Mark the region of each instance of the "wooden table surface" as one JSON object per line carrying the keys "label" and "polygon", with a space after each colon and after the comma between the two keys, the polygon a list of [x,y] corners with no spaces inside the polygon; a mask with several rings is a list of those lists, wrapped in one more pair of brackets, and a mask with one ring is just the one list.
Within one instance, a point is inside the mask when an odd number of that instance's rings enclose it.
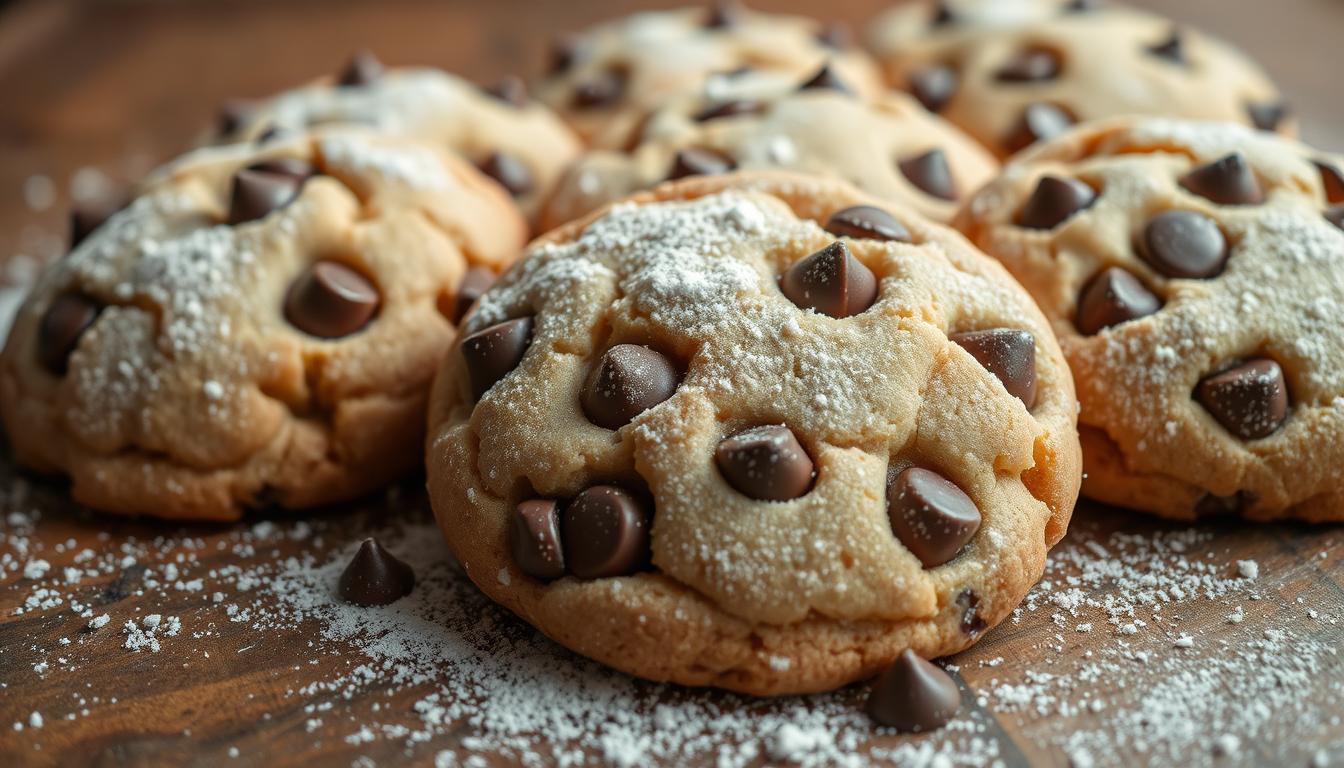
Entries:
{"label": "wooden table surface", "polygon": [[[391,539],[424,529],[425,507],[413,481],[401,492],[323,514],[319,522],[256,518],[236,526],[186,527],[101,519],[69,503],[59,484],[21,479],[0,446],[0,764],[141,765],[430,763],[445,750],[505,765],[517,757],[480,749],[470,726],[429,728],[421,741],[389,727],[366,739],[349,737],[364,722],[422,724],[414,709],[442,680],[336,686],[360,647],[322,634],[321,619],[310,615],[263,629],[225,610],[247,594],[238,573],[306,554],[318,564],[334,560],[370,530]],[[911,740],[883,734],[860,740],[859,752],[926,765],[939,749],[961,763],[995,758],[1003,764],[1168,764],[1323,765],[1344,762],[1344,662],[1334,651],[1344,645],[1344,535],[1339,527],[1251,526],[1228,522],[1175,527],[1084,505],[1036,600],[953,662],[966,689],[966,729]],[[484,82],[509,72],[535,73],[550,34],[579,27],[614,11],[657,3],[577,0],[570,2],[77,2],[31,0],[0,10],[0,262],[0,282],[24,280],[27,267],[64,249],[66,208],[72,196],[130,180],[185,146],[229,96],[260,96],[333,69],[355,48],[369,46],[390,63],[435,63]],[[1150,4],[1235,40],[1258,56],[1286,87],[1312,140],[1344,150],[1344,111],[1332,59],[1344,21],[1344,2],[1316,0],[1270,3],[1193,0]],[[1106,612],[1117,589],[1135,590],[1150,567],[1153,583],[1166,584],[1193,559],[1204,589],[1159,597],[1132,617]],[[152,614],[179,617],[183,628],[156,653],[128,649],[123,624]],[[733,712],[755,706],[734,697],[634,686],[645,701],[689,696]],[[826,12],[856,24],[876,12],[876,2],[832,0]],[[528,629],[477,605],[514,648],[535,641]],[[472,601],[446,566],[434,575],[440,592]],[[817,4],[792,0],[756,6],[807,13]],[[174,562],[187,588],[163,588],[164,570]],[[1106,553],[1130,552],[1125,572],[1108,571]],[[1191,701],[1172,710],[1173,686],[1189,686]],[[823,700],[859,704],[862,692],[850,689]],[[823,704],[796,700],[770,703],[781,712]],[[1154,721],[1188,717],[1193,735]],[[109,626],[88,630],[89,613],[111,615]],[[257,603],[285,604],[262,587],[255,591]],[[1281,653],[1286,644],[1297,662],[1245,655]],[[1150,541],[1175,542],[1153,555]],[[903,744],[932,750],[892,752]]]}

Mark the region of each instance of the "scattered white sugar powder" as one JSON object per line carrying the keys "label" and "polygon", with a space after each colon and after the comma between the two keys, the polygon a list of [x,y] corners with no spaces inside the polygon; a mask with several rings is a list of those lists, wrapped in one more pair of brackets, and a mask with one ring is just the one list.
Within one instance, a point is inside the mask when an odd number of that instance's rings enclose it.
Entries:
{"label": "scattered white sugar powder", "polygon": [[1238,560],[1236,564],[1239,574],[1243,577],[1249,579],[1256,579],[1259,575],[1259,568],[1258,563],[1254,560]]}

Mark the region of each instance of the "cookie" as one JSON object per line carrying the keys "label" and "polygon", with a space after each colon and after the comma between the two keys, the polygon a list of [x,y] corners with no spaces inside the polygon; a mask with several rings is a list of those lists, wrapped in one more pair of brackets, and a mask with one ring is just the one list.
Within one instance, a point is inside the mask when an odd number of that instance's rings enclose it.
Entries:
{"label": "cookie", "polygon": [[824,690],[873,674],[908,648],[927,658],[957,652],[1009,614],[1041,572],[1045,552],[1064,532],[1081,478],[1074,395],[1067,367],[1042,315],[1009,274],[949,229],[864,195],[841,181],[774,172],[686,179],[645,192],[541,238],[467,316],[458,348],[446,357],[431,398],[428,474],[433,509],[453,550],[479,588],[556,640],[581,653],[640,677],[764,694]]}
{"label": "cookie", "polygon": [[626,148],[648,114],[673,99],[702,92],[708,76],[747,69],[776,75],[791,83],[804,79],[834,80],[865,96],[876,96],[884,90],[877,67],[865,53],[849,45],[844,29],[802,17],[756,12],[734,2],[719,2],[706,7],[639,13],[594,26],[580,34],[557,41],[552,51],[549,73],[538,85],[537,94],[555,109],[593,147],[609,149]]}
{"label": "cookie", "polygon": [[387,134],[436,144],[462,155],[505,189],[532,220],[563,169],[571,163],[581,149],[577,138],[548,108],[530,97],[524,83],[511,77],[486,90],[450,74],[433,68],[399,68],[386,70],[369,53],[356,54],[339,77],[321,80],[258,102],[230,102],[221,112],[217,134],[211,142],[254,142],[264,146],[271,139],[318,126],[345,124],[369,126]]}
{"label": "cookie", "polygon": [[1344,162],[1285,138],[1231,124],[1132,117],[1084,127],[1026,153],[1008,164],[1001,177],[972,199],[955,223],[982,249],[1001,260],[1028,289],[1049,316],[1075,374],[1081,405],[1080,419],[1086,470],[1085,495],[1177,519],[1229,512],[1260,520],[1290,517],[1316,521],[1344,519],[1344,330],[1338,319],[1344,288]]}
{"label": "cookie", "polygon": [[588,152],[564,175],[542,218],[545,228],[556,227],[626,195],[678,177],[731,170],[785,169],[845,179],[869,194],[938,221],[950,220],[958,200],[992,178],[999,165],[994,157],[954,127],[923,109],[914,99],[896,92],[867,101],[848,91],[822,87],[800,87],[804,83],[779,83],[748,74],[723,77],[711,87],[714,97],[698,96],[651,114],[633,151],[595,150]]}
{"label": "cookie", "polygon": [[377,488],[421,462],[427,396],[438,360],[454,343],[459,286],[471,267],[498,271],[517,255],[526,239],[526,224],[498,186],[442,147],[341,129],[277,139],[259,150],[246,145],[198,150],[151,176],[136,199],[49,268],[21,309],[0,361],[0,412],[18,461],[37,470],[69,475],[75,500],[104,511],[183,519],[234,519],[253,506],[307,507],[350,498]]}
{"label": "cookie", "polygon": [[1017,3],[967,0],[960,2],[916,2],[899,4],[873,23],[870,40],[891,85],[914,94],[924,105],[953,122],[1003,158],[1039,140],[1058,135],[1075,123],[1124,115],[1151,115],[1238,122],[1292,135],[1296,127],[1277,89],[1259,67],[1229,45],[1155,15],[1116,4],[1083,0],[1029,0]]}

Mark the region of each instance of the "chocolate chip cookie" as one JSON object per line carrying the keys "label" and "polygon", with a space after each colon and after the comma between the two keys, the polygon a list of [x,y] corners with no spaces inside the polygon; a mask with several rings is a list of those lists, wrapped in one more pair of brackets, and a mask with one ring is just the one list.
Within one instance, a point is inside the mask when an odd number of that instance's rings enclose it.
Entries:
{"label": "chocolate chip cookie", "polygon": [[339,128],[274,140],[259,149],[244,145],[198,150],[151,176],[135,201],[100,226],[49,268],[21,309],[0,360],[0,412],[18,461],[35,469],[69,475],[75,500],[106,511],[185,519],[234,519],[253,506],[305,507],[345,499],[377,488],[421,461],[427,393],[437,362],[457,337],[452,318],[469,299],[459,293],[468,275],[491,276],[518,255],[526,236],[526,223],[498,186],[441,147]]}
{"label": "chocolate chip cookie", "polygon": [[538,85],[538,95],[560,113],[583,138],[596,148],[626,148],[647,114],[673,99],[701,92],[709,75],[750,70],[779,74],[791,82],[806,78],[826,79],[832,76],[864,96],[875,96],[884,90],[877,67],[865,53],[851,46],[846,29],[801,17],[757,12],[732,1],[714,3],[706,7],[639,13],[597,25],[579,34],[557,40],[552,49],[548,74]]}
{"label": "chocolate chip cookie", "polygon": [[507,78],[486,90],[445,72],[430,68],[385,68],[368,52],[355,55],[340,74],[257,102],[235,101],[225,105],[214,142],[252,142],[263,146],[275,138],[316,126],[343,124],[366,125],[388,134],[436,144],[462,155],[507,191],[531,220],[564,168],[577,156],[580,148],[577,138],[550,109],[529,96],[526,86],[518,78]]}
{"label": "chocolate chip cookie", "polygon": [[1056,136],[1075,123],[1129,114],[1167,116],[1240,122],[1265,130],[1293,134],[1296,128],[1279,93],[1259,67],[1229,45],[1155,15],[1112,3],[1083,0],[1029,0],[1011,3],[988,0],[901,3],[874,22],[870,39],[891,85],[914,94],[924,105],[955,123],[1003,158],[1041,139]]}
{"label": "chocolate chip cookie", "polygon": [[645,192],[541,238],[466,317],[459,346],[445,358],[431,401],[428,471],[432,503],[446,537],[472,579],[488,594],[573,650],[642,677],[763,694],[823,690],[875,673],[908,648],[929,658],[961,650],[1008,614],[1040,574],[1047,548],[1065,533],[1081,471],[1071,377],[1043,316],[1009,274],[949,229],[860,193],[842,181],[762,171],[686,179]]}
{"label": "chocolate chip cookie", "polygon": [[592,150],[565,174],[542,217],[547,228],[572,220],[618,198],[668,179],[733,170],[785,169],[845,179],[870,194],[939,221],[950,220],[959,199],[991,179],[999,165],[994,157],[954,126],[930,114],[909,96],[893,93],[870,100],[861,99],[833,75],[825,84],[816,84],[814,78],[796,83],[752,74],[712,76],[706,94],[655,112],[645,122],[637,147],[631,151]]}
{"label": "chocolate chip cookie", "polygon": [[1094,498],[1181,519],[1216,513],[1238,513],[1253,519],[1344,520],[1344,329],[1339,320],[1344,280],[1344,162],[1289,139],[1231,124],[1149,119],[1120,119],[1079,129],[1010,161],[1001,177],[973,198],[955,223],[985,251],[999,258],[1028,288],[1051,319],[1077,379],[1086,470],[1084,492]]}

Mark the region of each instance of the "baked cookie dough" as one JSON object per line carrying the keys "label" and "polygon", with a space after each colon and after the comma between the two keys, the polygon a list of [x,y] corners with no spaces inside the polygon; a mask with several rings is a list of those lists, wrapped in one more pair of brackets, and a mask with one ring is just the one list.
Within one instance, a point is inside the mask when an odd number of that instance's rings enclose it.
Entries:
{"label": "baked cookie dough", "polygon": [[274,137],[301,132],[311,127],[344,124],[369,126],[383,133],[438,145],[462,155],[506,189],[530,219],[534,219],[541,204],[560,175],[581,151],[578,139],[550,109],[530,97],[523,82],[509,77],[487,90],[453,75],[433,68],[401,68],[385,70],[370,53],[356,54],[341,75],[284,92],[260,102],[230,102],[221,112],[219,130],[212,142],[252,142],[264,145]]}
{"label": "baked cookie dough", "polygon": [[1085,127],[1023,154],[968,204],[956,223],[977,245],[1003,262],[1035,297],[1052,322],[1078,382],[1086,473],[1084,493],[1096,499],[1177,518],[1230,512],[1261,520],[1289,517],[1315,521],[1344,520],[1344,327],[1340,321],[1344,282],[1344,162],[1279,136],[1225,123],[1129,118]]}
{"label": "baked cookie dough", "polygon": [[234,519],[252,506],[308,507],[353,497],[392,481],[422,460],[426,401],[437,362],[457,337],[451,316],[461,310],[459,292],[469,271],[490,276],[516,257],[526,239],[526,223],[499,187],[441,147],[344,129],[277,139],[259,150],[246,145],[198,150],[154,174],[137,198],[49,268],[21,309],[0,360],[0,409],[16,458],[27,467],[70,476],[74,499],[103,511],[184,519]]}
{"label": "baked cookie dough", "polygon": [[452,548],[478,587],[560,643],[636,676],[764,694],[825,690],[873,674],[909,648],[928,659],[956,652],[1008,615],[1040,575],[1046,550],[1063,535],[1076,497],[1081,470],[1071,377],[1043,316],[1009,274],[949,229],[863,195],[844,182],[774,172],[685,179],[642,194],[546,235],[485,295],[463,324],[463,339],[441,368],[431,402],[428,474],[433,509]]}
{"label": "baked cookie dough", "polygon": [[1258,66],[1227,44],[1153,14],[1098,0],[973,0],[930,2],[901,3],[875,21],[869,38],[891,85],[913,93],[925,106],[959,126],[1003,158],[1039,140],[1058,135],[1075,123],[1124,115],[1152,115],[1239,122],[1292,135],[1296,128],[1276,88]]}
{"label": "baked cookie dough", "polygon": [[541,219],[546,229],[574,219],[626,195],[672,178],[731,170],[785,169],[845,179],[869,194],[938,221],[950,220],[959,200],[992,178],[999,165],[994,157],[958,129],[927,112],[912,98],[896,92],[865,101],[849,91],[826,86],[802,87],[800,82],[780,86],[775,79],[745,75],[721,76],[711,89],[714,97],[700,96],[650,115],[634,151],[591,150],[563,176]]}
{"label": "baked cookie dough", "polygon": [[816,77],[834,77],[865,97],[877,96],[884,90],[876,64],[863,52],[850,45],[843,27],[828,26],[804,17],[756,12],[734,2],[717,2],[706,7],[639,13],[604,23],[556,43],[551,55],[550,71],[538,86],[538,95],[560,113],[583,138],[596,148],[627,148],[646,116],[671,100],[701,92],[708,76],[747,69],[776,75],[788,83]]}

